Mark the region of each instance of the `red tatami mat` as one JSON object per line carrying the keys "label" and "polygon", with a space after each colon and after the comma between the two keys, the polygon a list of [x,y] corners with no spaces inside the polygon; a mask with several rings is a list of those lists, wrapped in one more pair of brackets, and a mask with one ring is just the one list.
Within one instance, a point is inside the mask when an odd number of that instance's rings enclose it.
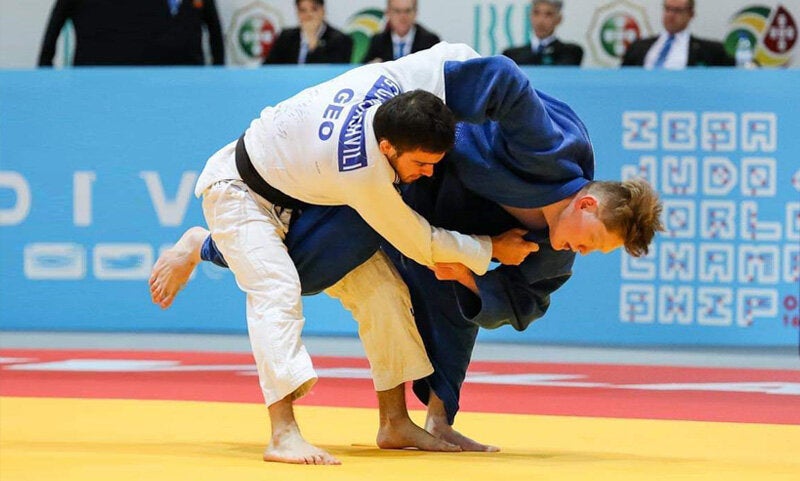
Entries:
{"label": "red tatami mat", "polygon": [[[800,371],[781,370],[547,363],[473,362],[462,394],[461,407],[462,411],[631,418],[693,420],[785,424],[800,424]],[[172,352],[45,350],[0,350],[0,396],[149,399],[245,402],[262,403],[252,358],[249,354]],[[321,380],[299,404],[328,406],[377,407],[366,359],[316,356],[314,362]],[[414,409],[422,406],[409,395],[410,405]]]}

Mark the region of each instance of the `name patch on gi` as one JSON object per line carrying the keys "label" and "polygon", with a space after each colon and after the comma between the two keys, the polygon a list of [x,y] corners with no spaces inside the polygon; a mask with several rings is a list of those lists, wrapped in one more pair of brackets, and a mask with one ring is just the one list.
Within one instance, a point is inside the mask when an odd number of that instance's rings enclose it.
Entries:
{"label": "name patch on gi", "polygon": [[352,107],[340,132],[338,151],[338,164],[340,172],[351,171],[368,166],[368,161],[365,148],[364,127],[365,111],[372,106],[380,104],[402,92],[397,83],[385,76],[381,76],[366,94],[364,100]]}

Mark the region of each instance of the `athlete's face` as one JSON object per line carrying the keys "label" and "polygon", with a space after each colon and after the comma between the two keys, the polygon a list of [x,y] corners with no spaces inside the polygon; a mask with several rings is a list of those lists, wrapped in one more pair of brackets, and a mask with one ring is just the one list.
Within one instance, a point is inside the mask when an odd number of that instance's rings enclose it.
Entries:
{"label": "athlete's face", "polygon": [[445,153],[433,153],[420,150],[414,150],[408,151],[398,154],[396,150],[389,141],[382,139],[379,144],[381,151],[387,158],[391,166],[396,172],[402,183],[410,183],[424,176],[429,177],[433,175],[434,167],[443,157]]}
{"label": "athlete's face", "polygon": [[557,250],[568,250],[585,255],[595,251],[603,253],[608,253],[622,246],[624,241],[619,235],[608,231],[598,216],[598,199],[591,195],[583,195],[579,194],[561,213],[550,227],[550,241],[553,248]]}

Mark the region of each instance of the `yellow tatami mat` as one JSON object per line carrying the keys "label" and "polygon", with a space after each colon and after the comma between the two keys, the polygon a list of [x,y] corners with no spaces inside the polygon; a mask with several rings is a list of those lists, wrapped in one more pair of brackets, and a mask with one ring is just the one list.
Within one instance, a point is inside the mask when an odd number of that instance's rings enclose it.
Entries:
{"label": "yellow tatami mat", "polygon": [[[501,453],[437,453],[378,450],[374,443],[378,412],[368,409],[298,406],[296,414],[307,439],[333,452],[344,464],[340,466],[300,466],[261,462],[261,453],[269,437],[266,407],[255,404],[167,401],[69,399],[0,397],[0,481],[145,481],[219,480],[231,481],[348,480],[405,481],[417,479],[472,481],[510,480],[688,480],[800,480],[800,426],[746,424],[463,413],[459,415],[457,427],[467,435],[501,446]],[[421,423],[423,413],[413,412],[412,416]]]}

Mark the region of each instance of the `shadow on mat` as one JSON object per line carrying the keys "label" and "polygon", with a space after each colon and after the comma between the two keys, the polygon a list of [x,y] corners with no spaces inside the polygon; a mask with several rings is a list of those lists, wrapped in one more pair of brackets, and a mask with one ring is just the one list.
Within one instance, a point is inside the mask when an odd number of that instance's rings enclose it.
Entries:
{"label": "shadow on mat", "polygon": [[[360,444],[348,445],[324,445],[317,445],[340,459],[345,458],[417,459],[424,458],[446,458],[452,460],[470,460],[494,463],[501,463],[525,461],[535,461],[540,464],[558,463],[617,463],[621,462],[652,463],[694,463],[705,460],[699,457],[695,458],[682,458],[667,456],[645,456],[628,453],[561,451],[528,451],[510,450],[490,453],[482,452],[458,452],[454,453],[425,451],[414,449],[381,449],[374,445]],[[245,460],[261,459],[266,444],[256,443],[131,443],[97,442],[17,442],[14,446],[19,449],[40,450],[57,450],[61,452],[114,452],[120,454],[127,454],[163,456],[180,456],[227,457]]]}
{"label": "shadow on mat", "polygon": [[353,445],[348,448],[337,446],[323,447],[338,456],[389,458],[420,457],[448,457],[448,459],[461,459],[487,462],[534,461],[541,463],[601,463],[605,462],[672,463],[693,463],[703,460],[700,458],[680,458],[668,456],[645,456],[627,453],[589,452],[557,451],[528,451],[509,450],[497,452],[478,452],[474,451],[452,452],[446,452],[424,451],[416,449],[381,449],[373,445]]}

